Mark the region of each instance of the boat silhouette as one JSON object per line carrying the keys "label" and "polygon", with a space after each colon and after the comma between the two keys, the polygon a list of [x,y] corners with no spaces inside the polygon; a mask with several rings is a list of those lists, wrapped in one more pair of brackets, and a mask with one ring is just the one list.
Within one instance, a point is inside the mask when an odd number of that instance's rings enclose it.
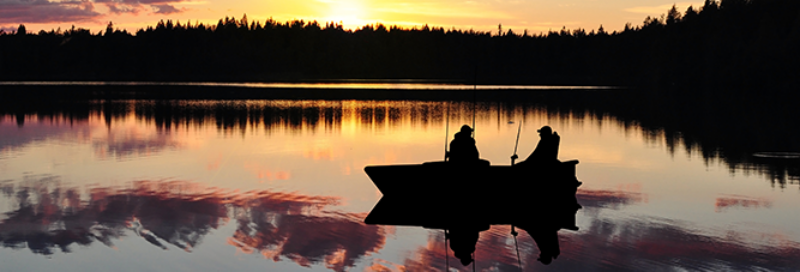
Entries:
{"label": "boat silhouette", "polygon": [[582,183],[576,179],[575,171],[578,161],[555,162],[537,165],[492,165],[483,159],[470,162],[460,162],[438,161],[419,164],[366,166],[364,170],[383,195],[365,219],[365,223],[380,225],[413,226],[444,230],[451,241],[451,247],[464,266],[472,261],[471,254],[474,250],[480,232],[489,229],[490,225],[511,225],[514,236],[513,226],[521,228],[534,238],[540,250],[540,262],[547,264],[560,254],[557,232],[562,229],[577,231],[575,216],[581,207],[576,198],[576,190]]}
{"label": "boat silhouette", "polygon": [[[445,238],[452,240],[451,247],[464,266],[473,261],[472,256],[481,231],[488,230],[491,225],[510,225],[516,242],[515,226],[527,231],[534,239],[540,249],[540,262],[547,264],[560,254],[557,232],[562,229],[577,231],[575,215],[581,207],[576,198],[577,188],[582,184],[576,177],[577,160],[561,162],[557,158],[561,137],[548,126],[539,129],[541,140],[527,160],[515,165],[516,147],[510,165],[491,165],[489,161],[480,159],[472,135],[473,129],[465,124],[450,143],[451,151],[445,150],[445,160],[418,164],[366,166],[364,170],[383,196],[364,220],[368,224],[408,226],[420,226],[425,228],[445,230]],[[517,146],[521,129],[520,124],[517,136]]]}

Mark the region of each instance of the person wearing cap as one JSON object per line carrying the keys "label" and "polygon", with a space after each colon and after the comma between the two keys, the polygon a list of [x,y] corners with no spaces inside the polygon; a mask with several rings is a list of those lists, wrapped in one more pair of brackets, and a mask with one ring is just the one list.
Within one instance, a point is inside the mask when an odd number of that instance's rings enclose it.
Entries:
{"label": "person wearing cap", "polygon": [[[538,165],[558,162],[558,151],[560,143],[560,137],[557,132],[553,132],[551,127],[547,126],[544,126],[538,130],[540,136],[540,140],[534,150],[525,161],[519,163],[516,165],[523,165],[534,164]],[[514,159],[519,158],[515,155],[511,157]]]}
{"label": "person wearing cap", "polygon": [[460,131],[455,134],[453,139],[450,144],[450,150],[447,154],[450,162],[466,162],[479,160],[479,153],[477,149],[475,140],[472,137],[472,133],[473,129],[467,125],[463,125],[460,130]]}

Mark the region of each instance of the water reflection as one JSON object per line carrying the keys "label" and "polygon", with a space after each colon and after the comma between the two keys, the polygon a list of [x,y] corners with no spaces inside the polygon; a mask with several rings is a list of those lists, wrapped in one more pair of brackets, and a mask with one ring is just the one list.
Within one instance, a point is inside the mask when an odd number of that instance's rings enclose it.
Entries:
{"label": "water reflection", "polygon": [[581,205],[590,210],[602,208],[607,209],[620,209],[622,206],[640,203],[647,200],[647,196],[640,192],[626,188],[626,190],[591,190],[579,189],[576,194],[576,197]]}
{"label": "water reflection", "polygon": [[[10,210],[2,214],[0,222],[0,242],[5,248],[27,249],[36,254],[51,255],[57,250],[68,254],[76,245],[92,246],[97,243],[115,249],[115,241],[130,237],[143,240],[155,248],[166,249],[173,247],[189,252],[203,245],[204,238],[227,224],[236,224],[235,232],[216,235],[229,235],[227,244],[246,254],[259,254],[272,261],[288,260],[302,266],[321,264],[334,271],[345,271],[355,266],[360,258],[380,251],[386,243],[386,236],[391,230],[384,227],[363,224],[364,214],[336,212],[329,212],[326,208],[338,205],[341,200],[336,197],[313,196],[264,190],[240,193],[218,188],[209,188],[196,183],[177,181],[134,181],[124,188],[104,187],[77,188],[65,186],[60,177],[48,176],[29,176],[20,182],[8,181],[0,182],[0,191]],[[495,268],[505,272],[517,266],[516,254],[510,243],[509,228],[505,226],[494,226],[491,230],[482,233],[475,254],[479,268]],[[434,231],[426,249],[416,249],[421,259],[409,259],[403,264],[393,265],[411,271],[445,266],[443,235]],[[594,190],[581,190],[575,195],[591,209],[636,202],[641,196],[622,191]],[[539,255],[531,236],[521,235],[519,239],[522,261],[527,265],[533,265]],[[562,235],[561,242],[565,256],[574,256],[574,245],[564,245],[568,243],[582,244],[580,239],[565,241]],[[390,262],[376,260],[372,267],[376,270],[393,266]],[[461,271],[470,271],[463,267],[452,267]]]}
{"label": "water reflection", "polygon": [[337,204],[338,199],[326,197],[311,197],[299,195],[259,192],[255,198],[240,198],[233,202],[232,209],[238,227],[228,243],[247,253],[258,253],[276,262],[286,258],[302,266],[309,266],[315,263],[323,263],[327,268],[337,271],[344,271],[355,265],[355,261],[361,257],[379,251],[385,244],[385,230],[381,227],[363,225],[363,215],[350,213],[321,213],[320,211],[324,206]]}
{"label": "water reflection", "polygon": [[[0,109],[4,126],[12,125],[25,130],[42,126],[41,122],[67,122],[71,125],[93,118],[102,118],[107,127],[132,117],[154,126],[159,133],[211,125],[228,134],[243,134],[250,130],[262,130],[272,133],[280,131],[322,133],[341,133],[342,127],[352,124],[380,132],[409,126],[417,130],[438,129],[446,122],[448,112],[452,122],[470,123],[474,110],[477,120],[492,121],[498,125],[511,121],[526,122],[532,113],[579,122],[587,120],[602,126],[611,123],[628,131],[640,131],[642,138],[655,145],[663,145],[670,154],[682,149],[688,154],[700,154],[708,163],[723,162],[734,172],[763,175],[775,185],[783,187],[788,183],[797,183],[800,179],[800,165],[796,159],[775,159],[750,156],[756,152],[795,148],[791,134],[785,134],[786,126],[774,126],[784,129],[774,130],[765,127],[760,133],[777,137],[769,140],[746,133],[727,132],[738,125],[719,127],[686,126],[672,123],[694,121],[690,118],[678,120],[666,119],[658,113],[670,110],[653,107],[653,112],[646,112],[647,107],[638,107],[632,112],[619,110],[624,106],[612,106],[625,102],[607,93],[584,92],[579,95],[570,93],[567,100],[554,95],[540,94],[537,99],[519,100],[434,102],[426,101],[312,100],[236,100],[229,101],[205,100],[142,100],[130,101],[108,100],[63,102],[45,101],[23,105],[5,102]],[[116,136],[113,143],[97,152],[115,156],[175,147],[174,143],[159,137],[129,142]],[[21,132],[5,128],[0,131],[0,149],[6,150],[31,140],[15,140]],[[713,112],[706,112],[727,123],[737,123]],[[486,129],[500,129],[480,127],[477,134]],[[751,116],[746,120],[758,120],[757,116]]]}
{"label": "water reflection", "polygon": [[[569,232],[559,233],[559,243],[561,247],[561,255],[558,260],[547,266],[538,264],[536,247],[533,239],[526,235],[517,236],[521,254],[523,271],[660,271],[664,270],[711,271],[782,271],[788,268],[800,268],[800,261],[796,257],[800,252],[800,243],[770,233],[733,231],[721,236],[698,233],[689,223],[661,218],[631,218],[627,220],[613,220],[595,218],[582,226],[582,231],[575,233]],[[476,271],[519,271],[513,240],[508,226],[494,226],[489,230],[482,233],[475,254]],[[427,245],[416,249],[414,256],[395,266],[411,271],[425,270],[432,267],[443,269],[446,265],[444,232],[431,233]],[[464,271],[473,271],[472,267],[453,266],[451,261],[451,270]],[[380,263],[381,267],[392,267],[387,263]],[[752,239],[761,240],[758,244],[751,243]]]}
{"label": "water reflection", "polygon": [[755,198],[746,196],[738,195],[725,195],[727,196],[717,197],[715,205],[715,212],[722,212],[729,209],[742,208],[758,209],[759,208],[768,208],[772,207],[772,201],[767,199],[759,198]]}
{"label": "water reflection", "polygon": [[3,247],[19,249],[27,248],[33,253],[51,255],[57,249],[68,254],[73,245],[90,246],[97,242],[114,249],[114,242],[128,236],[138,237],[161,249],[175,247],[190,252],[202,244],[203,238],[231,221],[237,224],[236,230],[228,240],[229,244],[246,253],[258,253],[275,261],[285,258],[305,267],[321,262],[334,271],[344,271],[354,266],[357,259],[381,249],[385,242],[385,228],[361,224],[364,215],[350,213],[328,212],[324,208],[339,204],[339,198],[276,192],[266,190],[238,193],[216,188],[207,188],[199,184],[179,181],[135,181],[127,188],[95,187],[84,192],[77,188],[63,187],[59,177],[48,176],[42,177],[30,176],[20,182],[7,181],[0,183],[3,197],[10,202],[11,209],[0,217],[0,241]]}
{"label": "water reflection", "polygon": [[40,119],[36,116],[31,116],[27,117],[28,123],[19,120],[26,120],[24,116],[16,118],[17,122],[14,121],[14,117],[6,116],[0,116],[0,152],[8,152],[20,149],[21,147],[48,139],[55,139],[81,141],[89,140],[87,136],[90,134],[91,128],[87,120],[73,120],[65,118],[45,119]]}
{"label": "water reflection", "polygon": [[[307,269],[299,265],[321,270],[423,270],[445,267],[443,233],[435,231],[386,228],[360,224],[379,195],[361,170],[365,165],[417,162],[441,158],[445,126],[450,112],[451,134],[457,125],[472,123],[473,108],[477,114],[477,140],[481,153],[497,164],[508,163],[519,123],[524,122],[520,150],[530,150],[533,136],[524,129],[546,123],[564,132],[562,151],[582,160],[580,178],[586,184],[575,194],[583,208],[577,215],[580,232],[558,234],[562,255],[548,267],[538,262],[539,248],[525,231],[518,238],[525,271],[553,270],[606,271],[682,269],[691,270],[790,270],[800,266],[791,256],[798,253],[797,221],[791,214],[798,201],[790,190],[782,191],[757,181],[773,180],[776,187],[792,183],[799,174],[796,161],[749,157],[742,149],[720,149],[713,146],[754,142],[723,133],[692,142],[688,132],[701,129],[675,126],[656,117],[589,105],[561,105],[548,100],[463,102],[347,100],[117,101],[116,100],[27,103],[0,101],[0,204],[0,250],[25,254],[1,254],[0,264],[42,270],[57,262],[40,262],[42,254],[55,258],[69,251],[61,260],[95,264],[85,260],[112,252],[106,264],[143,263],[142,271],[175,263],[200,267],[218,265],[239,269],[244,266]],[[476,249],[477,268],[492,271],[516,271],[517,260],[509,227],[495,226],[481,234]],[[165,256],[160,263],[151,255],[129,254],[138,250]],[[74,265],[72,270],[85,271],[88,265]],[[191,264],[180,259],[202,259]],[[118,254],[106,247],[120,247]],[[653,115],[668,115],[654,109]]]}
{"label": "water reflection", "polygon": [[226,82],[109,82],[75,81],[10,81],[0,82],[0,86],[4,85],[13,86],[71,86],[183,86],[208,87],[228,87],[270,89],[344,89],[351,90],[360,89],[415,90],[472,90],[476,89],[485,90],[556,90],[579,89],[613,89],[618,87],[598,86],[555,86],[533,85],[483,85],[435,83],[437,80],[411,79],[392,80],[370,79],[343,79],[339,80],[329,80],[332,82],[308,83],[268,83],[254,82],[248,83]]}
{"label": "water reflection", "polygon": [[141,132],[136,130],[128,131],[122,131],[118,132],[109,130],[106,139],[96,139],[93,144],[96,154],[99,158],[116,157],[116,158],[132,156],[147,156],[151,154],[159,152],[166,149],[176,149],[181,147],[181,143],[177,142],[170,134]]}

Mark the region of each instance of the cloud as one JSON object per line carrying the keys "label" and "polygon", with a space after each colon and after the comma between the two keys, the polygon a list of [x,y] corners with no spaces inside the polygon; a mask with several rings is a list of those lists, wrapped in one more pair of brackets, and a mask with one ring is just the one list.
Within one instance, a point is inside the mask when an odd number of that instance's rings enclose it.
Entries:
{"label": "cloud", "polygon": [[140,5],[127,5],[110,2],[104,4],[109,8],[109,12],[115,14],[129,13],[133,14],[137,14],[142,10],[142,6]]}
{"label": "cloud", "polygon": [[183,11],[182,9],[178,9],[171,5],[164,4],[162,5],[152,5],[151,7],[155,9],[154,13],[159,14],[168,14],[179,13]]}
{"label": "cloud", "polygon": [[[173,5],[187,0],[72,0],[0,0],[0,24],[49,23],[98,21],[99,18],[106,15],[95,10],[95,4],[103,4],[109,9],[108,14],[121,14],[126,13],[135,14],[150,11],[155,14],[170,14],[181,13],[187,9],[177,8]],[[10,28],[4,27],[2,29],[9,33]]]}
{"label": "cloud", "polygon": [[126,13],[137,14],[144,11],[149,7],[153,12],[155,14],[171,14],[183,12],[186,9],[180,9],[173,6],[176,3],[184,2],[186,0],[96,0],[97,3],[101,3],[105,5],[109,8],[110,13],[119,14]]}
{"label": "cloud", "polygon": [[40,23],[52,23],[71,22],[92,21],[103,15],[94,10],[94,2],[86,0],[68,0],[64,1],[34,0],[29,1],[21,0],[0,0],[0,24]]}
{"label": "cloud", "polygon": [[16,32],[17,28],[16,26],[0,26],[0,31],[3,32],[7,33]]}

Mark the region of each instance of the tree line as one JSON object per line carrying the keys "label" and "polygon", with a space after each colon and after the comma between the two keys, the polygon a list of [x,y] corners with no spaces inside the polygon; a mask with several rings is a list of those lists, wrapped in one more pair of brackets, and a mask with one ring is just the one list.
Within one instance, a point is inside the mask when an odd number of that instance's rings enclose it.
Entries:
{"label": "tree line", "polygon": [[728,88],[741,86],[784,90],[800,85],[797,78],[800,42],[800,2],[789,0],[707,0],[702,7],[690,7],[682,13],[674,7],[658,18],[648,17],[639,25],[627,24],[622,31],[606,32],[601,26],[597,30],[565,29],[538,34],[518,33],[511,30],[494,32],[428,27],[405,28],[378,24],[365,26],[355,30],[344,29],[341,24],[298,20],[283,23],[272,20],[250,22],[247,17],[222,19],[215,25],[161,21],[154,27],[148,27],[132,33],[117,29],[110,23],[105,31],[94,33],[86,29],[76,28],[28,33],[22,24],[15,33],[0,33],[0,80],[101,80],[166,81],[293,81],[345,79],[425,79],[483,84],[631,85],[635,86]]}

